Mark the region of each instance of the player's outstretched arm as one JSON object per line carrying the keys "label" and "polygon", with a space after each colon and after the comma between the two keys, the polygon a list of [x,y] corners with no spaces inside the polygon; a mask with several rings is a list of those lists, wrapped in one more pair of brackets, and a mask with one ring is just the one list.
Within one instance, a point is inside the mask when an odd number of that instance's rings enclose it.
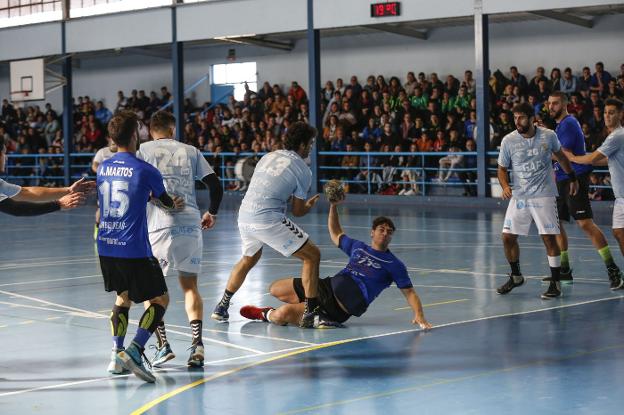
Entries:
{"label": "player's outstretched arm", "polygon": [[87,181],[83,178],[68,187],[58,188],[36,187],[22,187],[21,191],[11,199],[15,201],[32,202],[47,202],[54,201],[68,194],[77,193],[88,193],[94,190],[96,185],[94,181]]}
{"label": "player's outstretched arm", "polygon": [[314,206],[319,199],[321,195],[317,194],[306,200],[300,199],[296,197],[292,196],[292,212],[294,216],[299,217],[306,215]]}
{"label": "player's outstretched arm", "polygon": [[412,320],[412,324],[417,324],[423,329],[429,329],[433,327],[425,318],[421,302],[413,287],[409,288],[402,288],[401,291],[405,297],[409,305],[414,312],[414,317]]}
{"label": "player's outstretched arm", "polygon": [[344,232],[341,226],[339,221],[339,217],[336,203],[331,203],[330,206],[328,218],[328,228],[332,242],[337,246],[339,246],[340,237],[344,234]]}
{"label": "player's outstretched arm", "polygon": [[161,208],[170,211],[174,211],[181,210],[185,207],[184,199],[178,196],[171,196],[165,192],[163,192],[160,197],[156,198],[152,197],[151,202]]}
{"label": "player's outstretched arm", "polygon": [[564,150],[565,155],[569,158],[570,161],[580,164],[604,165],[608,165],[608,158],[604,154],[599,151],[595,151],[591,153],[587,153],[581,156],[575,155],[570,152]]}

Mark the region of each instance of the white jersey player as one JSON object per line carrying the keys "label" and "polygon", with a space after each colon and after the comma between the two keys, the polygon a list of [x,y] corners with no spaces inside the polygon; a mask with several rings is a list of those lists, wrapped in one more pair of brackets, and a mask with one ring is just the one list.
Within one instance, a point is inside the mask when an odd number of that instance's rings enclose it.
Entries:
{"label": "white jersey player", "polygon": [[322,321],[319,304],[317,296],[319,274],[320,251],[309,238],[308,234],[286,216],[287,202],[292,198],[292,212],[294,216],[304,216],[317,202],[319,195],[306,199],[312,182],[312,174],[304,159],[308,156],[317,130],[303,122],[298,122],[289,127],[284,145],[286,150],[276,150],[264,156],[257,165],[239,211],[238,225],[242,243],[242,257],[232,270],[224,295],[213,311],[212,318],[219,321],[227,321],[229,317],[228,310],[230,299],[243,283],[248,273],[261,257],[263,245],[268,245],[286,257],[295,256],[303,261],[302,278],[305,294],[305,310],[300,323],[301,327],[316,327]]}
{"label": "white jersey player", "polygon": [[[150,122],[150,129],[154,141],[143,143],[136,156],[153,165],[161,172],[167,192],[184,200],[184,210],[174,212],[166,211],[153,204],[148,204],[148,226],[150,242],[154,256],[158,259],[165,276],[177,275],[185,296],[186,309],[193,336],[190,356],[187,365],[194,367],[203,367],[204,353],[202,337],[203,303],[197,287],[197,277],[201,268],[203,243],[202,229],[208,229],[214,226],[223,191],[219,180],[212,168],[197,148],[179,142],[174,139],[175,119],[169,112],[161,111],[153,115]],[[167,340],[163,321],[157,328],[158,350],[152,364],[157,366],[175,357]],[[211,203],[208,211],[201,215],[196,199],[195,180],[201,180],[209,187]]]}
{"label": "white jersey player", "polygon": [[[578,182],[568,159],[561,149],[559,141],[554,131],[534,126],[535,115],[533,106],[526,103],[514,105],[513,113],[516,130],[503,137],[498,160],[498,178],[503,190],[503,199],[511,199],[505,216],[502,237],[506,256],[511,266],[510,279],[496,291],[500,294],[507,294],[525,282],[520,270],[518,235],[528,235],[531,222],[535,222],[546,248],[552,278],[548,290],[542,295],[543,299],[559,297],[561,293],[559,280],[561,265],[560,250],[556,241],[556,236],[559,232],[559,223],[556,204],[557,191],[551,159],[553,155],[570,178],[570,194],[575,195],[578,189]],[[514,182],[513,191],[509,184],[508,173],[509,167],[513,168]]]}

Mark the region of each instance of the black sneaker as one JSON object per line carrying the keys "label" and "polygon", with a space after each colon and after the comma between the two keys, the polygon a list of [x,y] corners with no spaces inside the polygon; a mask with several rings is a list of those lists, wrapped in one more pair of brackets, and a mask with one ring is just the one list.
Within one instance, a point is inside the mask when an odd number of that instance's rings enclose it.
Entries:
{"label": "black sneaker", "polygon": [[559,297],[562,295],[560,282],[557,282],[551,281],[549,286],[546,292],[544,292],[541,296],[542,299],[551,299]]}
{"label": "black sneaker", "polygon": [[620,289],[624,287],[624,281],[623,276],[619,268],[617,267],[613,267],[615,268],[610,268],[608,269],[608,273],[610,281],[610,289],[612,290],[616,290]]}
{"label": "black sneaker", "polygon": [[[565,284],[572,284],[573,282],[572,269],[570,268],[564,269],[562,268],[560,272],[560,283]],[[549,283],[550,283],[552,279],[551,277],[547,277],[542,279],[542,282]]]}
{"label": "black sneaker", "polygon": [[516,282],[511,274],[509,274],[509,280],[503,285],[497,289],[497,293],[502,295],[507,294],[513,290],[515,288],[520,286],[524,284],[525,280],[522,276],[520,276],[521,280],[520,282]]}

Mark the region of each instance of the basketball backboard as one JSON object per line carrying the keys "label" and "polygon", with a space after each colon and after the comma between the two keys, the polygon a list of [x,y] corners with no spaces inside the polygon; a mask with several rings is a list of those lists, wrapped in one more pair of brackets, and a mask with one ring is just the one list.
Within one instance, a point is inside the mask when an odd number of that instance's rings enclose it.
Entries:
{"label": "basketball backboard", "polygon": [[10,91],[11,101],[17,102],[24,101],[45,100],[45,88],[44,71],[45,67],[44,58],[27,60],[15,61],[10,62]]}

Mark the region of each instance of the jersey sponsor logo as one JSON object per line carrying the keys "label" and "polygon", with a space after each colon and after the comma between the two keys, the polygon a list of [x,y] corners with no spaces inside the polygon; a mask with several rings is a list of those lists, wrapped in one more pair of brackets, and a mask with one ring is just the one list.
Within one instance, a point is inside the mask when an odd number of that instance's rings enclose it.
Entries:
{"label": "jersey sponsor logo", "polygon": [[192,263],[190,264],[196,265],[200,265],[201,263],[201,258],[195,257],[193,258],[191,258],[190,262]]}
{"label": "jersey sponsor logo", "polygon": [[526,203],[524,201],[520,200],[519,200],[517,201],[516,202],[516,208],[519,209],[524,209],[526,207]]}
{"label": "jersey sponsor logo", "polygon": [[106,166],[99,170],[101,171],[98,173],[102,176],[106,176],[127,177],[133,177],[133,168],[126,167]]}
{"label": "jersey sponsor logo", "polygon": [[543,225],[543,228],[546,230],[553,229],[557,229],[558,227],[558,225],[553,223],[551,223]]}

